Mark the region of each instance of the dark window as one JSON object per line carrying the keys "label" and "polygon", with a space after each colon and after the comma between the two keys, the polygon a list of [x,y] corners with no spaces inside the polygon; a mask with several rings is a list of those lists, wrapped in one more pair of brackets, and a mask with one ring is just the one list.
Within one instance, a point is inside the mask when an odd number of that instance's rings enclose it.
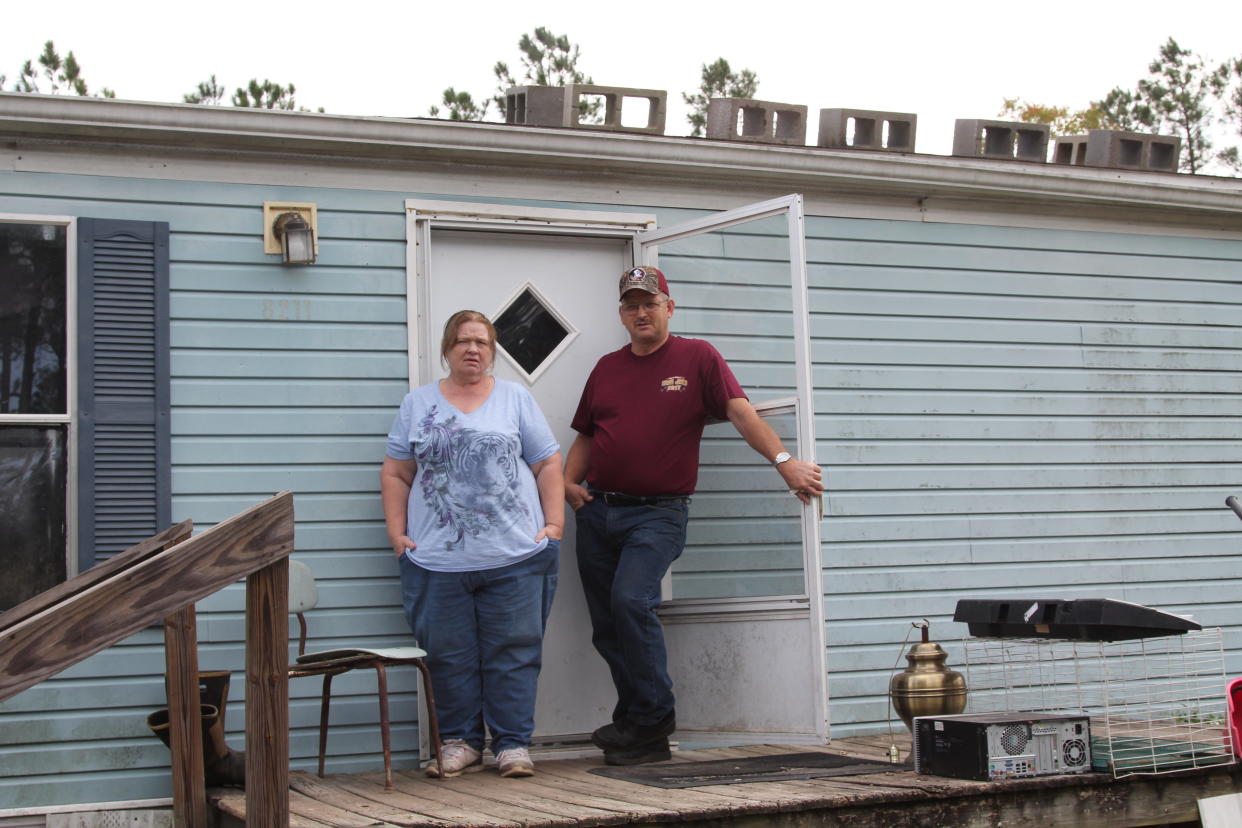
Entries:
{"label": "dark window", "polygon": [[[70,573],[70,538],[76,538],[76,568],[79,572],[170,525],[168,274],[168,227],[166,223],[77,219],[76,316],[69,316],[67,228],[63,225],[0,221],[0,573],[0,612],[60,582]],[[67,410],[71,374],[76,394],[74,411]],[[67,353],[71,325],[77,337],[75,354]],[[76,511],[68,513],[72,487],[76,486]],[[76,477],[70,478],[71,460],[76,461]]]}
{"label": "dark window", "polygon": [[66,426],[10,426],[0,427],[0,532],[5,548],[2,556],[4,575],[0,580],[0,611],[14,606],[32,595],[56,585],[66,578],[66,485],[67,479]]}
{"label": "dark window", "polygon": [[67,408],[68,369],[67,352],[67,237],[65,225],[33,223],[0,222],[0,569],[0,611],[64,580],[68,567],[67,531],[69,416]]}
{"label": "dark window", "polygon": [[2,223],[0,227],[0,414],[66,414],[66,244],[65,227],[56,225]]}
{"label": "dark window", "polygon": [[557,348],[570,332],[542,302],[532,290],[527,288],[506,308],[498,316],[494,323],[499,343],[513,360],[529,375],[533,374]]}

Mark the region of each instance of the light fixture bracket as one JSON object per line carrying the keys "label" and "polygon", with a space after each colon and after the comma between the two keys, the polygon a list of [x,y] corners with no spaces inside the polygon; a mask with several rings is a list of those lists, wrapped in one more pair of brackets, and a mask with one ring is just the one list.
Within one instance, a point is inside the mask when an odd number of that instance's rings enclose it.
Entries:
{"label": "light fixture bracket", "polygon": [[303,203],[271,201],[263,203],[263,225],[264,253],[271,255],[282,255],[282,247],[280,238],[276,233],[276,221],[285,213],[297,213],[309,224],[314,236],[314,251],[317,256],[319,252],[319,231],[317,221],[317,207],[315,203]]}

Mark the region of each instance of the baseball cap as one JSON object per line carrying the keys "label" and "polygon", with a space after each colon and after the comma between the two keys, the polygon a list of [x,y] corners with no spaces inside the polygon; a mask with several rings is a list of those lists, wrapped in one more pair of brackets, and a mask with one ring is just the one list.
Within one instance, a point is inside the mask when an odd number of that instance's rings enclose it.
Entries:
{"label": "baseball cap", "polygon": [[650,266],[639,266],[627,270],[622,274],[619,285],[620,295],[623,296],[628,290],[639,289],[649,293],[670,295],[666,279],[663,273],[657,268]]}

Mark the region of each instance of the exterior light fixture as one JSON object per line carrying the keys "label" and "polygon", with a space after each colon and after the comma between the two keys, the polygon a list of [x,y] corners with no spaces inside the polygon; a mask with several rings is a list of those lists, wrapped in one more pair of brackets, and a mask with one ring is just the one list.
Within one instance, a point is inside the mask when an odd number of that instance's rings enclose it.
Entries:
{"label": "exterior light fixture", "polygon": [[318,238],[317,207],[315,203],[263,202],[263,228],[264,254],[281,255],[283,264],[315,264],[318,251]]}
{"label": "exterior light fixture", "polygon": [[299,212],[286,212],[277,217],[273,229],[274,235],[280,240],[282,259],[285,264],[312,264],[316,260],[314,231],[311,226]]}

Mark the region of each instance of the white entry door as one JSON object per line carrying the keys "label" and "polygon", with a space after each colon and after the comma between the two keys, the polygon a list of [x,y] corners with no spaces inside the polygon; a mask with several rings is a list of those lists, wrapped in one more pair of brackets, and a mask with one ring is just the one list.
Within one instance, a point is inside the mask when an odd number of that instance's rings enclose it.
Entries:
{"label": "white entry door", "polygon": [[[579,227],[571,234],[528,231],[495,232],[495,222],[462,223],[462,218],[445,213],[445,205],[430,205],[440,211],[417,228],[422,260],[415,298],[421,329],[417,380],[424,383],[445,375],[439,360],[439,344],[445,320],[458,310],[473,309],[488,315],[500,332],[494,375],[524,385],[532,392],[566,455],[575,437],[570,424],[587,375],[602,354],[620,347],[628,340],[617,316],[617,282],[622,271],[633,262],[633,229],[651,219],[634,217],[630,229]],[[609,720],[616,695],[606,665],[592,647],[590,622],[577,571],[574,523],[566,508],[566,533],[562,544],[559,585],[547,631],[536,711],[535,744],[585,745],[591,731]]]}
{"label": "white entry door", "polygon": [[[566,453],[575,435],[569,425],[587,375],[599,357],[628,341],[616,313],[618,275],[644,254],[637,234],[654,223],[652,216],[555,210],[524,216],[521,208],[410,201],[410,279],[411,377],[420,384],[444,375],[438,359],[443,322],[455,311],[468,308],[480,311],[497,323],[502,345],[496,356],[495,376],[525,384],[539,403]],[[694,729],[747,734],[784,734],[804,742],[825,737],[821,613],[810,613],[808,597],[819,585],[817,535],[813,563],[803,551],[802,529],[794,541],[799,557],[796,596],[779,587],[782,597],[753,600],[671,600],[666,618],[670,635],[670,667],[677,685],[679,719]],[[584,745],[591,730],[609,720],[616,696],[606,667],[590,644],[590,624],[577,572],[572,519],[567,521],[559,587],[547,633],[536,715],[536,743]],[[773,700],[758,689],[742,694],[703,693],[703,665],[727,650],[729,660],[747,662],[746,671],[730,673],[726,681],[754,689],[757,682],[803,689],[793,714],[772,717]],[[813,441],[794,426],[796,403],[785,399],[767,407],[784,418],[785,442],[808,458]],[[777,531],[813,519],[794,511]],[[749,725],[743,711],[754,704]],[[780,481],[769,467],[770,485]],[[819,658],[807,651],[818,645]],[[696,709],[707,704],[714,712]]]}

